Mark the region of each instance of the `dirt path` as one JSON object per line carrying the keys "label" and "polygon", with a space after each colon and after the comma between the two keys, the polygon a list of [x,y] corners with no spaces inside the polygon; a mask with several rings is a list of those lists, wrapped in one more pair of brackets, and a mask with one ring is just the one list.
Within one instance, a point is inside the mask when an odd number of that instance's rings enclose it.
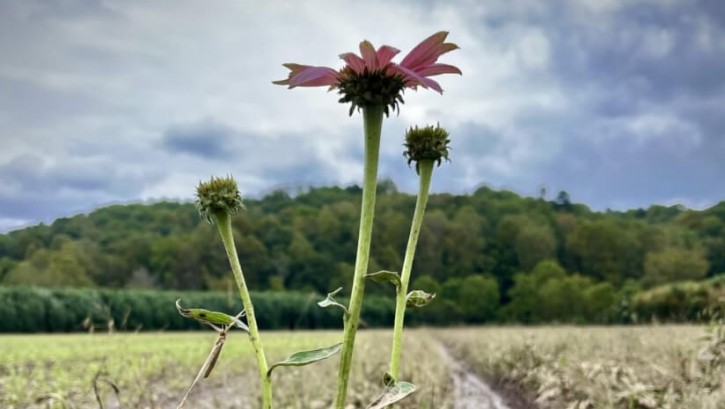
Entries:
{"label": "dirt path", "polygon": [[441,356],[447,363],[451,369],[451,375],[453,379],[455,398],[454,409],[510,409],[504,402],[502,398],[497,394],[483,381],[477,376],[465,368],[461,363],[451,356],[448,350],[441,344],[439,344],[439,352]]}

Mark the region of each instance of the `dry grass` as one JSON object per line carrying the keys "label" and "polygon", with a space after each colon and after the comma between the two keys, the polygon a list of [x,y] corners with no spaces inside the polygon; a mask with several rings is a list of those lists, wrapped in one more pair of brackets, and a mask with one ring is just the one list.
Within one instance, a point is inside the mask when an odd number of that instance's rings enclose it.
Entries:
{"label": "dry grass", "polygon": [[502,386],[527,391],[529,398],[542,408],[563,408],[578,409],[601,408],[682,408],[725,409],[725,339],[721,326],[720,335],[706,340],[703,326],[656,326],[652,327],[559,327],[460,329],[441,332],[439,336],[457,357],[465,361],[485,378]]}

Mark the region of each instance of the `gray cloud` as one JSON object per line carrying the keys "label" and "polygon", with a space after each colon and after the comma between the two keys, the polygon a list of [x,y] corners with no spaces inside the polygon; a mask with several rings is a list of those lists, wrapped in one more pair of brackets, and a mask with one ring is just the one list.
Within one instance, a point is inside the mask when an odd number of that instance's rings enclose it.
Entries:
{"label": "gray cloud", "polygon": [[[402,190],[414,192],[418,181],[402,156],[402,137],[406,126],[439,122],[452,132],[452,162],[435,171],[433,190],[468,193],[483,183],[534,195],[542,185],[553,191],[561,189],[598,209],[678,202],[703,207],[723,199],[725,164],[725,6],[719,1],[634,0],[629,2],[472,0],[416,2],[380,0],[344,5],[324,0],[314,0],[311,6],[281,2],[207,3],[179,0],[172,9],[160,4],[131,0],[121,3],[86,0],[0,2],[0,39],[0,54],[10,56],[0,61],[0,229],[91,209],[99,204],[165,198],[191,199],[194,184],[210,175],[233,173],[248,197],[281,186],[359,183],[362,177],[361,117],[348,118],[334,96],[321,89],[286,89],[269,84],[287,74],[280,64],[287,62],[340,66],[337,54],[355,49],[361,39],[393,45],[406,51],[427,34],[446,28],[462,49],[444,57],[464,70],[463,77],[440,77],[446,93],[407,92],[401,114],[385,121],[379,175],[392,178]],[[325,17],[313,10],[327,9]]]}
{"label": "gray cloud", "polygon": [[169,128],[164,134],[162,142],[162,146],[172,152],[177,152],[190,154],[206,159],[229,159],[231,155],[228,145],[235,136],[235,131],[230,127],[215,123],[207,120],[199,123],[183,126],[174,126]]}
{"label": "gray cloud", "polygon": [[60,215],[89,210],[89,203],[103,203],[124,202],[140,193],[145,183],[142,177],[124,173],[115,167],[107,166],[101,161],[69,162],[62,161],[55,163],[36,155],[20,155],[0,165],[0,207],[4,219],[25,220],[49,220]]}

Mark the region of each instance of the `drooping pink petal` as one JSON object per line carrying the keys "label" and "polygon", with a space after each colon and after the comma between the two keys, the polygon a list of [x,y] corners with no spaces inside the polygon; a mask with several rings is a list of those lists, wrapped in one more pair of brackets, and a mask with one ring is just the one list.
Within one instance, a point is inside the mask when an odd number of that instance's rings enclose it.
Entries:
{"label": "drooping pink petal", "polygon": [[365,67],[367,67],[369,71],[373,71],[378,70],[378,63],[377,54],[373,45],[369,41],[365,40],[360,43],[359,47],[361,54],[362,58],[364,61]]}
{"label": "drooping pink petal", "polygon": [[289,82],[292,77],[301,71],[310,67],[310,66],[293,63],[286,63],[282,65],[290,70],[290,72],[287,79],[281,80],[273,81],[274,84],[281,85],[289,85]]}
{"label": "drooping pink petal", "polygon": [[365,66],[365,61],[361,58],[353,53],[345,53],[340,55],[340,58],[345,61],[348,67],[349,67],[357,74],[363,74]]}
{"label": "drooping pink petal", "polygon": [[405,86],[413,88],[421,84],[423,79],[418,74],[413,71],[399,65],[395,64],[390,66],[388,70],[388,74],[391,75],[397,74],[402,76]]}
{"label": "drooping pink petal", "polygon": [[407,67],[412,69],[419,70],[428,66],[436,62],[441,55],[453,50],[458,49],[457,45],[450,43],[443,43],[430,50],[428,54],[420,58],[415,65],[406,65]]}
{"label": "drooping pink petal", "polygon": [[443,94],[443,90],[439,83],[436,81],[426,77],[423,77],[423,82],[426,88],[430,88],[436,91],[440,94]]}
{"label": "drooping pink petal", "polygon": [[392,58],[401,51],[395,48],[386,45],[382,45],[377,51],[377,59],[380,69],[381,69],[391,62]]}
{"label": "drooping pink petal", "polygon": [[421,86],[424,88],[429,88],[433,89],[442,94],[443,90],[437,82],[429,78],[427,78],[412,70],[402,66],[396,66],[392,69],[397,72],[403,76],[403,80],[406,86],[407,87],[415,89],[417,86]]}
{"label": "drooping pink petal", "polygon": [[310,68],[299,73],[290,79],[290,87],[301,86],[320,86],[324,85],[331,86],[336,84],[338,80],[338,72],[328,67],[310,67]]}
{"label": "drooping pink petal", "polygon": [[304,86],[310,87],[315,86],[334,86],[338,82],[337,72],[331,68],[327,67],[306,66],[297,64],[285,64],[291,71],[287,80],[274,81],[275,84],[282,85],[289,85],[289,88]]}
{"label": "drooping pink petal", "polygon": [[305,69],[310,68],[310,66],[293,63],[284,63],[286,64],[282,64],[285,68],[289,68],[290,72],[287,79],[278,81],[274,81],[274,83],[279,83],[288,81],[290,77],[294,76],[295,75],[301,71]]}
{"label": "drooping pink petal", "polygon": [[461,70],[455,66],[444,64],[436,63],[426,66],[426,67],[416,71],[419,75],[424,76],[431,76],[443,74],[462,74]]}
{"label": "drooping pink petal", "polygon": [[433,63],[443,54],[458,48],[457,45],[450,43],[443,43],[449,32],[442,31],[432,35],[423,41],[418,45],[401,61],[400,65],[412,69],[417,70]]}

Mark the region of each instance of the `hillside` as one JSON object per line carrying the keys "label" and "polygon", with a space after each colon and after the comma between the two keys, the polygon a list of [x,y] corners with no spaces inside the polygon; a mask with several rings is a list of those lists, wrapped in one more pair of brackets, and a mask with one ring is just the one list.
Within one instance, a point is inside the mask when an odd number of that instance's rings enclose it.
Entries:
{"label": "hillside", "polygon": [[[622,212],[594,212],[584,205],[571,203],[564,191],[554,201],[525,197],[506,191],[497,191],[483,187],[468,195],[437,194],[431,197],[420,239],[413,273],[414,285],[456,294],[466,288],[477,288],[508,305],[511,297],[533,285],[538,276],[586,291],[616,292],[628,286],[642,289],[683,280],[699,280],[725,273],[725,201],[705,211],[659,206]],[[86,287],[192,290],[225,290],[229,283],[227,262],[214,226],[200,220],[193,204],[164,202],[148,205],[118,205],[0,235],[0,284],[7,286]],[[295,196],[278,190],[259,200],[246,201],[247,211],[233,219],[238,250],[250,287],[260,290],[311,290],[322,293],[347,284],[352,273],[356,243],[360,188],[356,186],[312,188]],[[416,197],[400,193],[391,181],[380,183],[370,270],[399,269]],[[386,293],[387,288],[371,284],[369,292]]]}

